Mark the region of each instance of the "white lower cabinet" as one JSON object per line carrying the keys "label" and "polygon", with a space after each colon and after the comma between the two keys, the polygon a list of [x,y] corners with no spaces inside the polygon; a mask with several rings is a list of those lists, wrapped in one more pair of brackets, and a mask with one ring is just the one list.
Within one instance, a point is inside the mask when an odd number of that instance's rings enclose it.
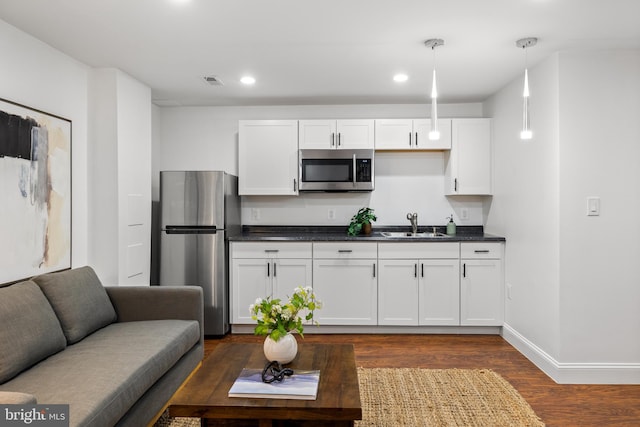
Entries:
{"label": "white lower cabinet", "polygon": [[323,308],[315,312],[315,318],[321,325],[348,326],[358,325],[369,326],[502,326],[504,317],[504,243],[494,242],[280,242],[257,241],[253,242],[230,242],[231,324],[255,324],[249,313],[249,306],[259,297],[288,298],[296,286],[313,286],[315,294],[323,303]]}
{"label": "white lower cabinet", "polygon": [[313,264],[313,282],[314,291],[323,304],[322,309],[315,312],[315,319],[322,325],[377,325],[377,243],[361,242],[318,242],[313,244],[314,259]]}
{"label": "white lower cabinet", "polygon": [[461,243],[461,297],[460,301],[461,311],[461,325],[486,326],[502,326],[504,318],[504,284],[503,261],[504,243],[481,243]]}
{"label": "white lower cabinet", "polygon": [[456,326],[460,324],[459,309],[459,244],[451,242],[443,243],[379,243],[378,311],[378,325],[437,325]]}
{"label": "white lower cabinet", "polygon": [[231,316],[233,324],[256,323],[250,318],[249,307],[258,297],[264,298],[269,296],[286,300],[297,286],[312,286],[312,260],[311,243],[305,242],[279,242],[275,243],[257,242],[232,242],[230,246],[231,262],[230,276],[231,296]]}

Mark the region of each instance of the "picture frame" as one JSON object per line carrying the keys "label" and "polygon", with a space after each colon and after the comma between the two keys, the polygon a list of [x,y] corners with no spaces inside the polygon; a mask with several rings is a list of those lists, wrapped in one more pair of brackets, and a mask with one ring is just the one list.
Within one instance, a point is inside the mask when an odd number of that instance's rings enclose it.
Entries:
{"label": "picture frame", "polygon": [[0,97],[0,206],[0,283],[13,282],[40,274],[71,268],[72,204],[71,177],[72,122],[68,119],[4,99]]}

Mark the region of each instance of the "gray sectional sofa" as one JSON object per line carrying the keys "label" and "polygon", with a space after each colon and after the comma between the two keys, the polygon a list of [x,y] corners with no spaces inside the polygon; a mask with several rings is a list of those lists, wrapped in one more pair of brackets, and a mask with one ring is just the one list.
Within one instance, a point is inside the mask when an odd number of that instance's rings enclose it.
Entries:
{"label": "gray sectional sofa", "polygon": [[90,266],[42,275],[19,283],[0,286],[0,404],[69,404],[70,426],[143,426],[153,422],[173,394],[203,359],[204,350],[202,289],[198,287],[104,287]]}

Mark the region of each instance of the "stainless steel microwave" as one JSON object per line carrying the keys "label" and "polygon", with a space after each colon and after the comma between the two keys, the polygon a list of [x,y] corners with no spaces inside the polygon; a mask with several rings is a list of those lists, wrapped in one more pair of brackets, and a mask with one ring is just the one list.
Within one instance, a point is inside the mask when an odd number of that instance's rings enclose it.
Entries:
{"label": "stainless steel microwave", "polygon": [[299,191],[370,191],[374,190],[374,149],[300,149],[299,154]]}

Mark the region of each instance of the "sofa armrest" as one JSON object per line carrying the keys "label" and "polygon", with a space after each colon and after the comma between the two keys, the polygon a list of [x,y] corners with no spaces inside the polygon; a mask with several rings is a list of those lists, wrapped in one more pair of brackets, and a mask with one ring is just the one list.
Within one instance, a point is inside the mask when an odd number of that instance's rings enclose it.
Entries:
{"label": "sofa armrest", "polygon": [[195,320],[199,322],[201,335],[200,343],[204,343],[204,316],[202,287],[196,286],[107,286],[105,288],[117,314],[118,322],[171,319],[188,320]]}
{"label": "sofa armrest", "polygon": [[31,394],[24,393],[18,392],[0,391],[0,404],[5,405],[23,405],[38,404],[35,396]]}

